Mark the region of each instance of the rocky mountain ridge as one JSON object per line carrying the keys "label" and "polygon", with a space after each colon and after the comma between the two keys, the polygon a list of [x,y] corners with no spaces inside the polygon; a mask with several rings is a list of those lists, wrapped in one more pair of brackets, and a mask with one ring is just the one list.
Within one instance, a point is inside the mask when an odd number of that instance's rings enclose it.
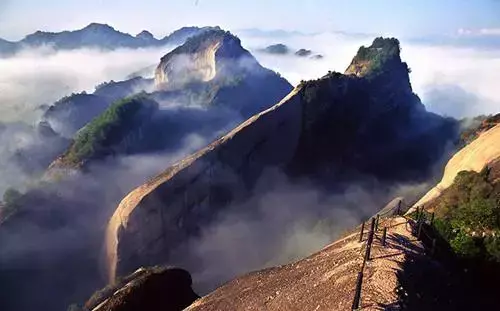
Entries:
{"label": "rocky mountain ridge", "polygon": [[110,280],[145,264],[168,261],[170,251],[190,236],[194,235],[219,212],[231,204],[252,196],[252,189],[264,170],[271,167],[279,167],[293,179],[306,176],[319,186],[333,191],[339,184],[369,176],[388,183],[425,178],[433,166],[443,155],[447,141],[457,139],[457,122],[427,112],[417,96],[412,92],[406,64],[401,61],[399,54],[399,42],[395,39],[377,38],[372,46],[363,49],[368,54],[355,56],[351,67],[363,68],[353,75],[349,68],[345,74],[331,73],[320,79],[302,83],[278,104],[252,117],[224,136],[193,155],[189,156],[130,193],[119,205],[109,223],[105,242]]}

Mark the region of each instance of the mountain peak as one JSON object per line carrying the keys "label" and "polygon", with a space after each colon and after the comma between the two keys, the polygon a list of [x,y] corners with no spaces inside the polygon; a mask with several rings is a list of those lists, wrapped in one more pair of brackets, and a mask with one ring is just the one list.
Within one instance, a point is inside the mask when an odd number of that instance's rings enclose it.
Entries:
{"label": "mountain peak", "polygon": [[240,39],[228,31],[226,31],[219,29],[210,29],[198,35],[194,36],[190,38],[181,46],[175,49],[171,52],[172,54],[187,53],[191,53],[196,52],[205,48],[213,44],[231,43],[234,46],[239,46],[242,51],[241,43]]}
{"label": "mountain peak", "polygon": [[146,30],[144,30],[137,34],[136,37],[137,38],[145,40],[153,40],[155,39],[152,33]]}
{"label": "mountain peak", "polygon": [[377,37],[369,47],[361,46],[346,71],[345,74],[351,75],[355,75],[360,77],[374,75],[381,71],[382,67],[386,65],[387,62],[395,60],[401,64],[400,51],[401,49],[399,40],[395,38],[389,38]]}
{"label": "mountain peak", "polygon": [[[190,38],[183,44],[161,58],[161,62],[157,68],[155,76],[155,81],[157,85],[175,84],[178,85],[198,81],[203,81],[205,82],[224,75],[228,77],[233,77],[245,70],[245,67],[253,66],[258,64],[251,54],[241,46],[241,40],[229,32],[218,29],[210,29]],[[248,60],[243,66],[238,62],[244,57]],[[220,74],[222,70],[226,74]]]}
{"label": "mountain peak", "polygon": [[97,23],[91,23],[82,29],[82,30],[99,31],[116,31],[114,28],[107,24]]}
{"label": "mountain peak", "polygon": [[75,30],[66,30],[59,32],[52,32],[39,30],[16,42],[11,42],[0,39],[0,56],[12,54],[26,47],[50,46],[57,50],[69,50],[87,47],[98,48],[110,50],[121,48],[135,48],[156,46],[175,45],[183,44],[189,38],[209,30],[221,29],[217,27],[184,27],[161,39],[157,39],[148,31],[144,30],[135,36],[120,31],[107,24],[99,23],[91,23],[83,28]]}

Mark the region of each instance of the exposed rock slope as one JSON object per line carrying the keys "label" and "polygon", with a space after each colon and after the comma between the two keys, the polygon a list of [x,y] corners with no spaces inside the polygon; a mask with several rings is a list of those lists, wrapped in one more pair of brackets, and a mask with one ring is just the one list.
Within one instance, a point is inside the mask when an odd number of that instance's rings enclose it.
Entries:
{"label": "exposed rock slope", "polygon": [[[200,310],[206,311],[253,310],[287,310],[308,311],[351,310],[356,284],[357,275],[362,266],[365,242],[359,243],[359,232],[354,232],[326,247],[317,253],[294,263],[250,273],[227,283],[208,295],[198,300],[185,310],[191,311]],[[372,251],[371,259],[365,268],[361,296],[361,310],[381,310],[388,307],[396,308],[400,307],[398,292],[400,285],[398,274],[402,272],[405,262],[424,256],[424,248],[411,234],[406,219],[400,217],[381,221],[380,226],[389,226],[387,247],[381,246],[380,233],[376,236]]]}
{"label": "exposed rock slope", "polygon": [[500,144],[498,143],[500,140],[500,125],[497,125],[483,133],[476,139],[455,154],[447,164],[441,181],[414,205],[417,206],[423,205],[436,198],[447,188],[452,184],[455,178],[460,171],[473,171],[477,172],[481,171],[484,167],[500,157]]}
{"label": "exposed rock slope", "polygon": [[[296,124],[300,122],[300,106],[292,103],[298,100],[297,90],[289,95],[279,104],[251,118],[226,135],[195,154],[187,157],[147,183],[134,190],[124,198],[112,217],[108,225],[106,239],[106,248],[110,279],[114,279],[116,275],[128,270],[136,264],[123,259],[135,253],[148,262],[154,262],[162,252],[161,247],[152,241],[175,244],[182,236],[187,237],[189,231],[197,231],[198,219],[209,219],[212,215],[211,204],[221,200],[231,200],[232,192],[245,191],[244,182],[237,177],[230,166],[246,171],[253,170],[256,174],[265,165],[279,164],[284,160],[290,160],[297,143],[299,134]],[[168,200],[169,195],[181,191],[188,191],[185,186],[199,184],[199,191],[189,196],[183,196],[172,201],[177,207],[169,213],[162,214],[162,200]],[[258,157],[262,160],[251,167],[245,158],[240,157],[241,152],[250,157]],[[253,125],[256,120],[267,130],[263,131],[261,127],[257,129]],[[184,218],[181,231],[176,225],[171,226],[172,222],[179,223]],[[151,230],[143,230],[143,220],[148,222]],[[171,179],[178,180],[175,184],[165,182]],[[136,231],[139,235],[120,234]],[[255,146],[258,142],[263,147],[256,150]],[[189,210],[183,210],[183,206],[190,206]],[[197,216],[190,219],[190,212]],[[146,202],[143,208],[137,208]],[[128,255],[123,258],[121,252]]]}
{"label": "exposed rock slope", "polygon": [[214,79],[223,80],[236,80],[251,71],[262,71],[263,69],[248,51],[242,48],[240,40],[236,37],[227,32],[220,30],[214,30],[207,32],[200,36],[196,36],[191,38],[185,43],[163,57],[156,70],[155,79],[156,84],[161,87],[171,87],[182,86],[187,83],[200,82],[206,82]]}
{"label": "exposed rock slope", "polygon": [[[230,281],[209,294],[197,300],[184,310],[190,311],[199,310],[209,311],[258,310],[298,310],[302,311],[339,310],[351,310],[358,273],[361,269],[366,248],[367,233],[366,229],[362,242],[359,242],[359,227],[340,239],[308,257],[293,263],[250,273]],[[407,290],[412,289],[411,300],[422,291],[411,287],[419,283],[410,281],[421,278],[409,277],[408,266],[418,260],[420,265],[436,272],[441,272],[442,268],[425,255],[424,246],[412,236],[412,227],[404,217],[380,218],[379,227],[387,227],[386,246],[381,245],[382,230],[377,231],[372,246],[370,259],[363,268],[363,278],[360,303],[362,310],[400,310],[408,299]],[[86,306],[94,306],[129,281],[128,278],[110,290],[98,292]],[[157,301],[162,295],[152,293],[148,300],[143,299],[133,310],[143,310],[152,301]],[[120,290],[114,295],[125,301],[132,299],[138,295]],[[161,309],[168,308],[168,304],[157,304],[156,308]],[[431,302],[437,295],[425,298]],[[162,282],[166,285],[171,284],[167,281]],[[143,285],[142,291],[146,291]]]}
{"label": "exposed rock slope", "polygon": [[279,167],[293,177],[307,176],[323,185],[355,179],[361,176],[371,176],[387,181],[415,180],[426,176],[433,164],[442,156],[447,139],[456,138],[455,122],[427,112],[411,89],[407,65],[401,61],[399,54],[399,42],[395,39],[378,38],[372,47],[363,48],[367,55],[356,56],[351,67],[364,67],[354,75],[330,74],[318,80],[303,83],[278,104],[250,118],[225,136],[198,152],[180,161],[152,180],[131,192],[119,205],[109,223],[107,231],[106,248],[110,279],[133,270],[142,265],[166,261],[170,250],[190,236],[195,234],[223,208],[250,195],[252,186],[266,167]]}
{"label": "exposed rock slope", "polygon": [[191,38],[185,43],[164,56],[156,69],[155,76],[155,83],[159,90],[159,95],[163,98],[175,97],[176,101],[190,105],[196,104],[208,107],[219,107],[231,109],[239,112],[245,119],[256,113],[268,108],[280,100],[292,90],[291,84],[274,72],[261,66],[257,61],[247,50],[242,47],[240,39],[228,32],[221,30],[212,30]]}

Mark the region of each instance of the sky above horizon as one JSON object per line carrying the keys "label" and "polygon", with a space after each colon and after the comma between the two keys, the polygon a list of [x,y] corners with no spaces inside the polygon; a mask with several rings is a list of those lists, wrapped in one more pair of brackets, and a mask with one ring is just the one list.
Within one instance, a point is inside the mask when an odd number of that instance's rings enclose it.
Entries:
{"label": "sky above horizon", "polygon": [[107,23],[119,30],[135,34],[146,28],[157,36],[163,36],[176,29],[188,25],[216,25],[232,30],[253,28],[270,30],[277,29],[292,31],[313,32],[336,31],[389,35],[401,37],[419,37],[433,35],[459,35],[500,36],[500,0],[426,0],[412,1],[390,0],[352,0],[348,1],[334,0],[309,0],[305,1],[279,0],[254,0],[250,1],[216,0],[54,0],[47,1],[33,0],[0,0],[0,37],[10,40],[18,40],[37,30],[56,31],[79,29],[92,22]]}

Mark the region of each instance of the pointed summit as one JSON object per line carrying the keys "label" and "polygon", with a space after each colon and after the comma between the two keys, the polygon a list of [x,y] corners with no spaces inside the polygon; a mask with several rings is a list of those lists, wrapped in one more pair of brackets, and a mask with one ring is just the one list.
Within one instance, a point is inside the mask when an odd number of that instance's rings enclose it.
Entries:
{"label": "pointed summit", "polygon": [[105,32],[103,31],[110,32],[114,32],[116,31],[114,28],[107,24],[97,23],[91,23],[82,29],[82,31],[88,31]]}
{"label": "pointed summit", "polygon": [[359,77],[374,75],[383,70],[384,65],[389,62],[394,61],[401,63],[400,52],[400,43],[398,39],[394,38],[389,38],[377,37],[369,47],[361,46],[352,61],[350,65],[344,73],[348,75],[355,75]]}
{"label": "pointed summit", "polygon": [[137,33],[136,38],[143,40],[155,40],[155,39],[152,33],[146,30],[142,30],[138,35]]}

